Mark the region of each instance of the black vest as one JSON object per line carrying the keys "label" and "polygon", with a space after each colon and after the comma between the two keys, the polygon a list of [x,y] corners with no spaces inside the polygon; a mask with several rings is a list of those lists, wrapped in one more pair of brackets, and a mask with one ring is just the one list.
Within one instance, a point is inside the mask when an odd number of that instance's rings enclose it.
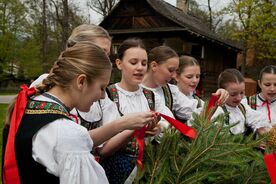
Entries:
{"label": "black vest", "polygon": [[16,134],[15,139],[15,151],[17,163],[21,184],[52,184],[59,183],[59,178],[53,175],[46,171],[46,167],[35,161],[32,157],[32,139],[35,134],[44,126],[53,121],[58,119],[65,118],[70,119],[58,104],[48,102],[41,105],[40,104],[44,102],[33,101],[29,101],[20,125]]}

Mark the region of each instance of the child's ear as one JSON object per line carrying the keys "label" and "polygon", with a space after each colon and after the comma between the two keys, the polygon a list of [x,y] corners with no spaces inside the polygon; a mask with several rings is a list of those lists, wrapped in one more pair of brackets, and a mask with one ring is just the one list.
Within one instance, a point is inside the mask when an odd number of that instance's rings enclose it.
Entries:
{"label": "child's ear", "polygon": [[123,68],[121,67],[122,61],[120,59],[116,59],[115,62],[118,69],[121,70]]}
{"label": "child's ear", "polygon": [[76,82],[77,88],[81,90],[82,88],[83,90],[83,86],[84,88],[86,81],[87,83],[86,79],[87,81],[87,76],[85,74],[81,74],[77,77]]}
{"label": "child's ear", "polygon": [[156,61],[152,61],[150,64],[150,69],[155,72],[157,70],[158,64]]}
{"label": "child's ear", "polygon": [[256,81],[258,82],[258,86],[261,88],[262,88],[261,85],[261,81],[260,80]]}

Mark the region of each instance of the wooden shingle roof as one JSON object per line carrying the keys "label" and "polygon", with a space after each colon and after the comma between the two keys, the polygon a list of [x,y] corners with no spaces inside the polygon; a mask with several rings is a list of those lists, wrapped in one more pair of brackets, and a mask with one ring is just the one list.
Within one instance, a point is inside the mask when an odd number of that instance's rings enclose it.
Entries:
{"label": "wooden shingle roof", "polygon": [[[180,9],[162,0],[138,0],[140,1],[144,1],[157,13],[173,22],[176,26],[170,27],[150,28],[144,28],[146,29],[141,28],[137,29],[137,28],[114,30],[106,28],[113,33],[118,33],[139,32],[144,31],[149,32],[166,31],[168,32],[173,30],[176,31],[185,31],[212,42],[215,42],[226,47],[236,50],[242,50],[241,46],[235,43],[221,39],[221,38],[209,29],[207,25],[203,23],[198,19],[184,12]],[[105,22],[105,20],[109,18],[118,7],[125,2],[133,0],[120,0],[108,16],[104,19],[100,25]]]}

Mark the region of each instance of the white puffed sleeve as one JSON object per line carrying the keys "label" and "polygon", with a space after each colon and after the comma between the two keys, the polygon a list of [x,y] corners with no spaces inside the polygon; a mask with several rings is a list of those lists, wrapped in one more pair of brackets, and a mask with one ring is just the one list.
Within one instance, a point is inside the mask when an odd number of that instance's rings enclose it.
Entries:
{"label": "white puffed sleeve", "polygon": [[243,104],[246,110],[246,124],[251,127],[254,131],[259,128],[264,127],[270,128],[272,127],[270,123],[268,121],[264,113],[251,109],[251,107],[249,105],[245,104]]}
{"label": "white puffed sleeve", "polygon": [[63,184],[73,183],[76,184],[99,183],[108,183],[105,172],[101,166],[95,161],[94,156],[90,152],[93,146],[93,142],[85,128],[69,120],[64,119],[60,119],[53,122],[45,126],[39,130],[33,139],[33,157],[36,161],[40,163],[46,167],[48,172],[51,173],[60,178],[60,183]]}
{"label": "white puffed sleeve", "polygon": [[200,110],[197,110],[197,105],[198,101],[195,99],[190,99],[180,91],[179,90],[177,86],[169,84],[169,88],[170,87],[173,99],[173,105],[172,109],[175,115],[176,116],[181,119],[184,119],[189,120],[191,117],[193,112],[195,112],[199,113]]}
{"label": "white puffed sleeve", "polygon": [[29,87],[32,88],[30,87],[34,87],[39,84],[46,78],[48,78],[46,77],[50,74],[46,73],[41,75],[34,81],[33,81]]}
{"label": "white puffed sleeve", "polygon": [[[101,120],[101,123],[104,124],[111,122],[116,119],[120,117],[116,104],[111,100],[109,98],[106,92],[105,97],[105,98],[93,103],[93,104],[90,108],[89,112],[84,112],[78,111],[78,112],[83,119],[89,122],[95,122]],[[78,115],[75,109],[73,109],[70,113],[77,115]]]}
{"label": "white puffed sleeve", "polygon": [[[154,93],[155,103],[155,111],[166,115],[171,117],[174,118],[174,116],[170,109],[166,106],[165,107],[164,103],[161,103],[161,99],[159,95],[156,93]],[[170,125],[165,119],[161,118],[161,121],[160,119],[159,123],[162,129],[167,129],[169,126]]]}

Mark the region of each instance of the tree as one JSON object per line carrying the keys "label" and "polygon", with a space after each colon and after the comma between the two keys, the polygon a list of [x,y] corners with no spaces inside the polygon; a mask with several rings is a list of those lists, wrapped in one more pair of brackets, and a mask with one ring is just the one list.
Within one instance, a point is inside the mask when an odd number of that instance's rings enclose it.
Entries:
{"label": "tree", "polygon": [[206,6],[201,4],[200,4],[195,0],[188,0],[190,1],[186,1],[189,5],[189,14],[196,17],[200,20],[201,20],[202,24],[205,23],[206,23],[210,30],[214,31],[215,33],[217,30],[223,19],[223,12],[220,10],[213,10],[212,7],[211,0],[207,0],[207,8],[201,8]]}
{"label": "tree", "polygon": [[117,0],[90,0],[88,1],[87,2],[87,6],[88,6],[97,13],[98,13],[104,17],[105,17],[109,14],[112,9],[116,4],[119,1]]}
{"label": "tree", "polygon": [[[5,75],[5,71],[10,71],[7,73],[14,74],[13,69],[16,64],[17,64],[18,58],[18,52],[20,39],[22,39],[22,35],[24,34],[27,20],[26,19],[26,9],[24,5],[21,1],[17,0],[12,1],[4,0],[0,0],[0,51],[1,49],[0,56],[0,75]],[[9,67],[11,68],[6,68]]]}
{"label": "tree", "polygon": [[276,8],[273,3],[268,0],[233,0],[228,8],[229,13],[234,16],[239,25],[239,29],[234,32],[232,38],[242,41],[244,49],[243,52],[243,58],[244,58],[242,66],[242,71],[244,75],[246,53],[248,49],[254,49],[257,57],[262,60],[274,60],[275,62],[276,56],[275,42],[276,34],[275,23],[276,17]]}

